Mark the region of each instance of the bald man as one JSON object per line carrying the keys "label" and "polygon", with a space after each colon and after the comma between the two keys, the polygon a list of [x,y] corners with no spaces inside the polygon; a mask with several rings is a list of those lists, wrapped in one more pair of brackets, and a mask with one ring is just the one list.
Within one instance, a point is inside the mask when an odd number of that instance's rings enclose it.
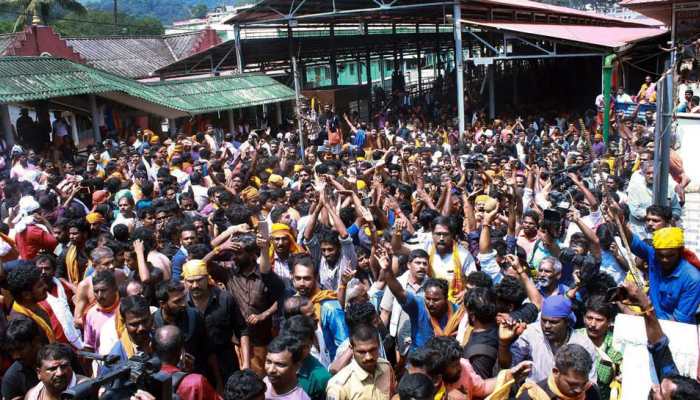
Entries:
{"label": "bald man", "polygon": [[154,348],[155,352],[161,361],[161,371],[172,375],[173,387],[181,400],[202,400],[213,399],[220,400],[221,398],[203,375],[192,373],[186,373],[180,370],[177,366],[179,362],[188,363],[184,356],[183,349],[184,343],[183,336],[179,328],[173,325],[166,325],[156,330],[154,340]]}

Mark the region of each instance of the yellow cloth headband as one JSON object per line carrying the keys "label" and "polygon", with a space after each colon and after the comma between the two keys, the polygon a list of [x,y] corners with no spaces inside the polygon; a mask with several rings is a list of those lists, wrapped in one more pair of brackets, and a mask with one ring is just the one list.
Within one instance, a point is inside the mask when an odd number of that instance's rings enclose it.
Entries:
{"label": "yellow cloth headband", "polygon": [[684,233],[682,229],[677,227],[667,227],[658,230],[654,232],[652,241],[654,249],[674,249],[684,247]]}
{"label": "yellow cloth headband", "polygon": [[183,265],[182,278],[187,279],[198,276],[207,276],[209,275],[206,264],[203,260],[190,260]]}

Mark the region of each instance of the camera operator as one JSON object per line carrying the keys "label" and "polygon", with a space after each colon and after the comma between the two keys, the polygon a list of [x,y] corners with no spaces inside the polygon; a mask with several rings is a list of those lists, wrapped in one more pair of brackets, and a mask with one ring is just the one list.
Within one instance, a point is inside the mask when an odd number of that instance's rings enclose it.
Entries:
{"label": "camera operator", "polygon": [[580,271],[580,278],[585,282],[600,269],[601,250],[599,240],[596,234],[581,216],[579,210],[573,209],[568,214],[568,219],[573,222],[570,226],[575,224],[581,232],[574,233],[569,242],[569,247],[562,250],[559,257],[563,266],[561,281],[571,287],[574,282],[573,272]]}
{"label": "camera operator", "polygon": [[173,325],[166,325],[156,330],[153,343],[155,352],[161,362],[161,372],[165,372],[171,374],[172,378],[173,389],[182,400],[220,400],[221,398],[205,377],[199,374],[182,372],[182,369],[189,369],[190,365],[186,365],[189,361],[184,352],[184,345],[183,336],[179,328]]}
{"label": "camera operator", "polygon": [[37,354],[37,371],[40,382],[28,391],[24,398],[26,400],[56,400],[61,399],[61,393],[66,390],[89,378],[75,374],[71,366],[72,351],[67,345],[55,343],[44,346]]}
{"label": "camera operator", "polygon": [[120,303],[119,310],[120,314],[123,319],[123,326],[118,330],[119,340],[112,349],[109,354],[118,356],[120,360],[115,366],[110,366],[104,365],[100,368],[98,376],[102,376],[109,372],[111,372],[113,368],[126,361],[133,356],[139,353],[152,354],[151,336],[152,332],[153,320],[148,302],[143,296],[129,296],[122,299]]}

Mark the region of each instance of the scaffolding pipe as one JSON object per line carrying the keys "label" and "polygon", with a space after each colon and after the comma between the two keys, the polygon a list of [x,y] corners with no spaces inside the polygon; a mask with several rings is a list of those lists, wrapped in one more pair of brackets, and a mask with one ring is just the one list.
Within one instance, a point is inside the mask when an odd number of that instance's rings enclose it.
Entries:
{"label": "scaffolding pipe", "polygon": [[465,128],[464,96],[463,69],[462,31],[461,28],[461,13],[460,2],[456,1],[453,6],[453,24],[455,48],[455,66],[456,80],[457,102],[458,118],[459,122],[458,126],[460,139],[463,137]]}

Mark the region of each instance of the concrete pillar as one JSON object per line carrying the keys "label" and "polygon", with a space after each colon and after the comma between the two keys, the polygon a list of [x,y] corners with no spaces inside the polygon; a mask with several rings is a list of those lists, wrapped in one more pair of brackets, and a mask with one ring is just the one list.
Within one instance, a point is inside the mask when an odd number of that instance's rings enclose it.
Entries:
{"label": "concrete pillar", "polygon": [[235,130],[235,125],[234,110],[232,109],[228,109],[227,112],[228,122],[229,130],[232,134]]}
{"label": "concrete pillar", "polygon": [[460,137],[461,138],[464,133],[465,125],[464,100],[463,67],[462,33],[461,26],[461,13],[460,2],[456,2],[453,6],[453,24],[455,48],[455,66],[456,80],[457,102],[458,117],[459,123],[458,125]]}
{"label": "concrete pillar", "polygon": [[9,111],[9,106],[6,104],[0,104],[0,118],[2,122],[3,135],[6,143],[7,150],[12,149],[11,148],[15,143],[13,127]]}
{"label": "concrete pillar", "polygon": [[91,113],[92,121],[93,137],[96,145],[100,144],[102,139],[101,136],[99,122],[99,111],[97,105],[96,96],[93,94],[89,94],[89,101]]}
{"label": "concrete pillar", "polygon": [[174,118],[168,118],[168,128],[169,134],[173,137],[175,136],[177,132],[176,123],[176,119]]}
{"label": "concrete pillar", "polygon": [[489,118],[493,120],[495,117],[495,60],[494,63],[487,66],[487,73],[489,96],[489,108],[488,106],[489,114]]}
{"label": "concrete pillar", "polygon": [[283,121],[282,114],[282,104],[281,102],[277,102],[276,105],[276,118],[277,124],[278,126],[282,125]]}
{"label": "concrete pillar", "polygon": [[234,35],[236,54],[237,65],[238,73],[244,73],[244,62],[243,58],[241,41],[240,30],[240,24],[234,24]]}
{"label": "concrete pillar", "polygon": [[71,113],[70,116],[70,120],[72,139],[75,145],[75,146],[79,148],[79,133],[77,123],[77,118],[75,113]]}

